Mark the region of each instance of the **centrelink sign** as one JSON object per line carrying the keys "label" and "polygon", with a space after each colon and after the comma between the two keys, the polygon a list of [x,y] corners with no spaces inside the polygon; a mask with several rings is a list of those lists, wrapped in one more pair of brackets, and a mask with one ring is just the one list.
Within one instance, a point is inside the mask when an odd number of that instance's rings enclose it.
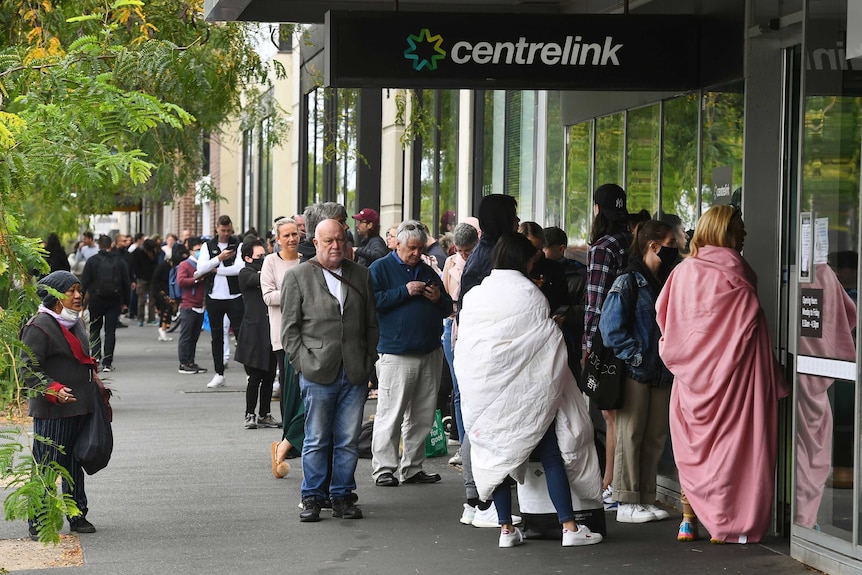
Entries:
{"label": "centrelink sign", "polygon": [[602,90],[686,90],[698,87],[699,65],[699,24],[697,18],[688,16],[618,15],[452,14],[404,12],[342,12],[330,11],[326,20],[326,85],[338,87],[479,88]]}

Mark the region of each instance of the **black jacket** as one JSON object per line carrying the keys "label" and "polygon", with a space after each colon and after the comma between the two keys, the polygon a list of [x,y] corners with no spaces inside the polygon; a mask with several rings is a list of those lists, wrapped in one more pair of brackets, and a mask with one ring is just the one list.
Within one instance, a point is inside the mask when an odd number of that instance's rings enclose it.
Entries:
{"label": "black jacket", "polygon": [[[88,295],[90,302],[97,298],[101,303],[108,304],[121,304],[126,307],[129,304],[131,287],[130,277],[125,263],[116,252],[111,252],[102,250],[88,260],[85,265],[81,278],[81,284],[83,292]],[[119,263],[122,269],[122,274],[123,284],[120,290],[120,295],[114,298],[108,298],[96,295],[92,293],[87,294],[93,287],[95,283],[100,278],[99,267],[109,258],[119,258]]]}
{"label": "black jacket", "polygon": [[235,360],[245,366],[265,370],[275,369],[275,353],[272,349],[268,311],[268,307],[263,299],[259,271],[248,265],[239,272],[238,280],[244,302],[245,309],[236,349]]}
{"label": "black jacket", "polygon": [[384,240],[377,234],[363,240],[357,248],[356,253],[356,262],[368,268],[375,260],[384,257],[390,253]]}

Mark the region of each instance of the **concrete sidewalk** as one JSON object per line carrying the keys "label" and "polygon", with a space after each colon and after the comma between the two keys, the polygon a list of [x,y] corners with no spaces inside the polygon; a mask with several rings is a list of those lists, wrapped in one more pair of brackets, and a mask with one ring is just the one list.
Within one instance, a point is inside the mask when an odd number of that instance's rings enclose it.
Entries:
{"label": "concrete sidewalk", "polygon": [[[674,519],[643,525],[617,524],[612,513],[607,514],[609,533],[603,544],[584,548],[565,548],[552,541],[530,541],[515,549],[498,549],[496,529],[479,529],[459,524],[464,494],[460,474],[442,458],[428,461],[426,470],[444,475],[441,484],[375,488],[370,475],[370,460],[361,458],[357,472],[359,503],[366,518],[359,520],[332,519],[326,511],[320,523],[301,524],[298,519],[301,475],[300,460],[290,460],[292,469],[287,479],[275,480],[270,471],[270,442],[280,439],[281,429],[243,429],[245,379],[242,366],[232,361],[226,373],[227,387],[211,392],[205,386],[212,374],[209,333],[201,333],[196,360],[211,371],[203,375],[179,375],[175,342],[157,343],[157,328],[132,326],[119,331],[114,373],[109,374],[115,393],[113,401],[115,448],[110,467],[87,479],[90,515],[99,532],[81,537],[85,567],[51,569],[47,572],[103,575],[184,574],[343,573],[347,574],[500,573],[741,573],[807,574],[811,571],[787,556],[788,540],[775,538],[762,544],[712,546],[706,540],[683,545],[675,540],[678,521]],[[0,521],[0,538],[25,537],[26,524]],[[374,402],[369,402],[366,410],[373,414]],[[47,573],[43,570],[16,573]]]}

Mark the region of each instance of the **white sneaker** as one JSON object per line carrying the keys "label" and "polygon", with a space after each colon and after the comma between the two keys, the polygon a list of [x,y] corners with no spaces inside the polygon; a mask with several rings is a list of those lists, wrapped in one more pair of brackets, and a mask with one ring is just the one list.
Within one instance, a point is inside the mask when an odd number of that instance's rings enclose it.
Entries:
{"label": "white sneaker", "polygon": [[[484,528],[499,528],[500,526],[495,505],[492,503],[487,509],[483,510],[476,508],[475,510],[475,514],[471,523],[473,527]],[[522,519],[520,516],[512,515],[512,524],[517,525],[521,523]]]}
{"label": "white sneaker", "polygon": [[585,525],[578,525],[577,531],[571,531],[564,528],[562,534],[562,546],[566,547],[573,546],[580,546],[591,545],[600,543],[603,539],[602,535],[598,533],[592,533],[590,529]]}
{"label": "white sneaker", "polygon": [[463,504],[464,509],[461,517],[459,521],[465,525],[472,525],[477,509],[467,503]]}
{"label": "white sneaker", "polygon": [[271,399],[275,399],[276,400],[280,398],[280,385],[278,381],[275,381],[273,384],[272,394],[271,395]]}
{"label": "white sneaker", "polygon": [[508,548],[520,545],[524,542],[524,537],[521,531],[516,527],[514,527],[514,532],[510,532],[507,530],[502,530],[499,539],[499,548]]}
{"label": "white sneaker", "polygon": [[462,458],[461,451],[459,448],[455,453],[449,460],[449,464],[452,465],[462,465]]}
{"label": "white sneaker", "polygon": [[638,524],[653,521],[656,519],[655,515],[640,504],[634,504],[620,503],[617,509],[617,513],[616,518],[617,522],[628,523],[634,523]]}
{"label": "white sneaker", "polygon": [[212,379],[207,385],[207,388],[211,388],[211,389],[215,388],[224,387],[225,385],[225,378],[223,375],[215,374]]}
{"label": "white sneaker", "polygon": [[162,328],[159,328],[158,333],[159,333],[158,340],[162,342],[173,341],[173,338],[168,336],[166,330]]}
{"label": "white sneaker", "polygon": [[645,509],[654,515],[656,521],[664,520],[670,517],[670,515],[668,512],[654,504],[643,505]]}
{"label": "white sneaker", "polygon": [[604,511],[611,511],[616,510],[618,506],[618,502],[614,500],[613,495],[613,488],[610,484],[602,493]]}

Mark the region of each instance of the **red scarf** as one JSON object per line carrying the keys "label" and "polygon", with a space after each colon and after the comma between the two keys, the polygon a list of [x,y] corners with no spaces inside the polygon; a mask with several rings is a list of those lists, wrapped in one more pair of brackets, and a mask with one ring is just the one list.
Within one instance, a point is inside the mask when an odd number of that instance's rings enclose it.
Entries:
{"label": "red scarf", "polygon": [[96,366],[96,360],[84,352],[83,347],[79,339],[74,335],[64,326],[58,322],[61,329],[66,340],[70,346],[74,356],[82,365],[87,365]]}

